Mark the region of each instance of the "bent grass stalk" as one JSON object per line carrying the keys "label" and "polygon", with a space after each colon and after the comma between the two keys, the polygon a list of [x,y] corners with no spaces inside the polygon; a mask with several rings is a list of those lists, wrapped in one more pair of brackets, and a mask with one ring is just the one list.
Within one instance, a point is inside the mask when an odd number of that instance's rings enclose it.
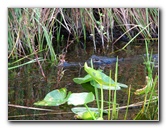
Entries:
{"label": "bent grass stalk", "polygon": [[[145,30],[146,30],[146,28],[151,24],[150,22],[147,26],[143,27],[143,29],[134,36],[122,49],[125,49],[137,36]],[[137,25],[140,27],[141,27],[143,26]]]}
{"label": "bent grass stalk", "polygon": [[[114,52],[117,52],[125,49],[136,37],[145,30],[146,30],[146,28],[152,23],[150,23],[145,27],[143,27],[139,25],[136,25],[140,27],[142,27],[142,28],[141,31],[136,34],[125,46],[122,46],[124,47]],[[135,26],[135,27],[136,27],[136,26]]]}
{"label": "bent grass stalk", "polygon": [[45,59],[38,58],[38,60],[34,59],[25,63],[21,64],[16,66],[8,67],[8,71],[9,70],[23,66],[29,64],[39,61],[44,61]]}

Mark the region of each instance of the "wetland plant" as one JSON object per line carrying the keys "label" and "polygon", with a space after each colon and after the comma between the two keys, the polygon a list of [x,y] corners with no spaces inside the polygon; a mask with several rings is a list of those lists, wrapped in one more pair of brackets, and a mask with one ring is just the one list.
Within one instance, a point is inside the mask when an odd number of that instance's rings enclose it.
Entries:
{"label": "wetland plant", "polygon": [[[112,75],[108,76],[105,74],[100,70],[96,70],[93,68],[93,64],[91,62],[91,67],[88,67],[87,63],[84,64],[84,70],[88,73],[85,77],[81,78],[75,78],[73,79],[75,83],[83,85],[88,90],[91,92],[93,92],[95,95],[97,106],[98,107],[93,109],[97,110],[92,112],[94,113],[95,111],[95,115],[97,115],[97,118],[94,118],[92,119],[103,120],[103,114],[106,113],[108,114],[108,119],[117,119],[117,115],[118,115],[116,106],[117,108],[118,104],[116,102],[116,91],[121,89],[123,86],[123,88],[127,88],[128,86],[124,84],[120,83],[117,82],[117,77],[118,65],[118,61],[117,61],[116,65],[115,82],[111,77],[111,76]],[[111,98],[107,101],[104,100],[104,90],[109,91],[109,97],[112,97],[111,96],[111,91],[115,92],[114,93],[114,94],[111,102]],[[104,109],[104,102],[108,103],[108,110]],[[112,118],[110,117],[111,103],[112,105]],[[98,92],[99,90],[100,92],[100,93]],[[111,70],[110,73],[111,74]],[[98,110],[98,112],[96,111]]]}
{"label": "wetland plant", "polygon": [[[74,78],[73,81],[78,84],[86,84],[87,89],[89,87],[93,90],[89,92],[72,93],[70,92],[69,91],[67,95],[67,89],[65,88],[54,90],[48,93],[42,101],[35,102],[34,105],[47,106],[58,106],[67,102],[69,106],[70,105],[78,106],[79,105],[84,105],[84,107],[77,107],[71,108],[72,112],[76,114],[75,118],[79,119],[90,120],[103,120],[103,114],[108,114],[108,119],[117,119],[117,115],[118,115],[117,111],[118,107],[117,109],[118,104],[116,102],[116,91],[121,89],[122,88],[127,88],[128,86],[124,84],[120,83],[117,82],[118,61],[117,60],[116,66],[115,81],[109,76],[108,76],[101,71],[99,70],[95,70],[92,63],[92,67],[90,67],[85,62],[84,66],[84,70],[88,73],[85,77],[81,78]],[[109,91],[109,98],[111,95],[110,91],[114,91],[113,100],[112,102],[110,98],[109,99],[109,101],[104,101],[104,93],[103,89]],[[89,103],[94,101],[95,100],[96,100],[97,106],[96,108],[92,108],[87,105]],[[108,103],[109,108],[108,109],[104,109],[104,102]],[[110,117],[111,103],[113,108],[112,111],[112,118]],[[100,95],[99,92],[98,92],[100,89]]]}
{"label": "wetland plant", "polygon": [[146,83],[145,87],[144,87],[140,89],[136,90],[135,94],[138,95],[144,95],[144,101],[142,109],[140,111],[135,118],[135,120],[153,120],[158,119],[158,91],[155,89],[159,87],[156,87],[158,81],[158,77],[157,73],[153,79],[153,71],[155,62],[153,62],[152,57],[152,51],[150,55],[149,53],[148,48],[148,42],[146,41],[145,40],[146,52],[145,62],[147,73],[146,79]]}

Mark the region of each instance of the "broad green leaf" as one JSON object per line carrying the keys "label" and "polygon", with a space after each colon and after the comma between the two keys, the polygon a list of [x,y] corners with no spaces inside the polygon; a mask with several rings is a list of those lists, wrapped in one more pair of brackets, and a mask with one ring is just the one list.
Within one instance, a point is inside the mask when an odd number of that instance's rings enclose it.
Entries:
{"label": "broad green leaf", "polygon": [[75,106],[80,105],[86,104],[95,100],[94,94],[92,92],[88,93],[87,92],[84,92],[80,93],[72,93],[68,99],[68,104],[70,105],[71,104]]}
{"label": "broad green leaf", "polygon": [[82,78],[74,78],[73,81],[78,84],[86,83],[92,80],[92,78],[89,74],[84,77]]}
{"label": "broad green leaf", "polygon": [[60,89],[54,90],[48,93],[42,101],[35,102],[34,105],[43,106],[58,106],[65,103],[68,99],[71,93],[70,91],[67,96],[67,89],[66,88],[62,88]]}
{"label": "broad green leaf", "polygon": [[[94,79],[91,77],[92,76],[88,74],[82,78],[81,77],[77,78],[74,78],[73,81],[78,84],[81,84],[86,83]],[[98,70],[96,71],[102,72],[102,70]]]}
{"label": "broad green leaf", "polygon": [[120,90],[121,89],[120,85],[119,87],[117,83],[117,86],[116,86],[102,85],[98,84],[97,82],[93,81],[91,81],[90,84],[95,87],[99,89],[101,89],[101,86],[102,86],[103,91],[104,90]]}
{"label": "broad green leaf", "polygon": [[[93,80],[92,80],[89,82],[81,84],[83,88],[87,90],[89,92],[93,92],[93,94],[95,94],[95,90],[94,87],[99,88],[97,89],[101,89],[101,87],[98,83]],[[117,86],[103,85],[102,86],[103,89],[106,90],[120,90],[122,86],[124,88],[125,88],[129,87],[127,85],[119,83],[117,83]]]}
{"label": "broad green leaf", "polygon": [[85,63],[84,68],[86,72],[90,75],[91,75],[91,76],[98,84],[91,82],[92,85],[98,87],[96,88],[101,88],[100,85],[104,86],[103,87],[103,89],[107,90],[111,89],[109,90],[120,90],[122,86],[124,88],[125,88],[129,87],[126,85],[121,83],[117,83],[117,85],[114,80],[113,80],[108,76],[100,71],[96,70],[92,68],[88,67],[87,63]]}
{"label": "broad green leaf", "polygon": [[110,85],[110,84],[114,85],[115,82],[108,76],[100,71],[96,70],[92,68],[88,67],[87,63],[85,61],[84,67],[85,71],[96,81],[100,84],[103,85]]}

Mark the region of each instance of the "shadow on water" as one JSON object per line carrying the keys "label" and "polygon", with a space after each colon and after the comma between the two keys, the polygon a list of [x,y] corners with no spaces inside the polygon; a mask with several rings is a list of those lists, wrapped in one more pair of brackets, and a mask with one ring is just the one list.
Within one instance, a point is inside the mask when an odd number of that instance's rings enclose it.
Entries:
{"label": "shadow on water", "polygon": [[[74,83],[72,79],[76,77],[81,77],[85,75],[84,68],[80,66],[62,69],[65,70],[64,75],[58,83],[58,68],[49,64],[44,63],[42,66],[46,76],[47,76],[47,82],[43,80],[41,73],[37,64],[31,64],[15,70],[11,70],[8,72],[9,76],[8,81],[8,101],[9,105],[8,110],[8,119],[11,120],[74,120],[74,115],[71,111],[71,106],[64,104],[58,107],[38,107],[36,108],[42,108],[48,110],[34,110],[30,107],[36,107],[32,104],[35,102],[43,99],[47,93],[55,89],[66,87],[68,91],[77,92],[81,92],[86,91],[81,86]],[[127,85],[131,85],[131,95],[130,104],[136,103],[144,100],[142,96],[136,96],[134,93],[136,89],[142,88],[145,84],[145,78],[147,73],[145,69],[145,66],[142,59],[130,59],[126,61],[119,62],[118,73],[118,82],[123,83]],[[123,51],[118,53],[119,58],[124,57],[128,57],[135,58],[136,55],[141,55],[145,54],[145,47],[138,46],[131,49],[133,50],[128,53]],[[127,104],[128,89],[123,89],[117,92],[117,103],[121,106],[126,106]],[[72,62],[86,60],[92,55],[92,53],[84,55],[78,55],[77,57],[75,52],[67,54],[67,59]],[[133,120],[133,119],[139,111],[141,107],[129,108],[127,120]],[[112,64],[106,67],[101,67],[104,73],[109,74],[110,68],[112,71],[112,76],[114,76],[115,68],[115,64]],[[121,109],[119,113],[118,119],[123,121],[125,113],[125,109]],[[153,53],[158,53],[157,47],[155,45]],[[154,74],[158,73],[158,68],[155,68]],[[26,105],[26,108],[21,107]],[[54,111],[48,111],[52,109]]]}

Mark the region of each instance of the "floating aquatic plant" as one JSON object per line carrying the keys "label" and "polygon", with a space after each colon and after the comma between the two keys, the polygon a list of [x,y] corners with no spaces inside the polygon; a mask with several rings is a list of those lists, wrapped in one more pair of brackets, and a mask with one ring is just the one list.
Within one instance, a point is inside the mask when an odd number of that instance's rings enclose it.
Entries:
{"label": "floating aquatic plant", "polygon": [[70,93],[69,91],[67,95],[67,90],[66,88],[60,88],[62,89],[57,89],[52,91],[48,93],[42,101],[35,102],[34,105],[43,106],[58,106],[63,104],[66,103],[66,102],[71,94],[71,91]]}

